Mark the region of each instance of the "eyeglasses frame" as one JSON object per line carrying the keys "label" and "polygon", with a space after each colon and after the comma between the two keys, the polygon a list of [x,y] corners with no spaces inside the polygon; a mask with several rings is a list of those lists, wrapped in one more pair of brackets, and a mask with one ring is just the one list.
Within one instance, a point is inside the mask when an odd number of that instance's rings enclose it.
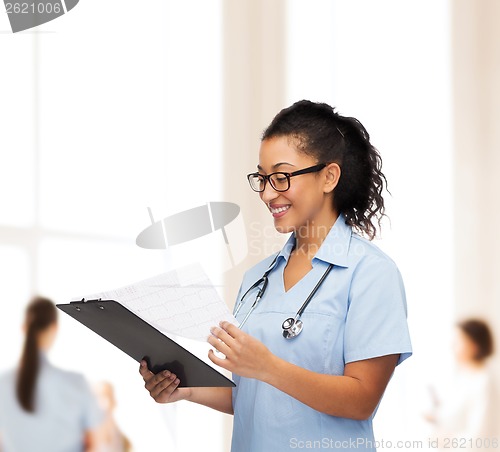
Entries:
{"label": "eyeglasses frame", "polygon": [[[251,187],[253,191],[259,193],[264,192],[267,181],[275,191],[279,192],[283,192],[288,191],[291,185],[290,182],[290,178],[299,175],[317,172],[321,170],[328,165],[326,163],[320,163],[309,167],[289,173],[290,172],[275,172],[268,175],[264,175],[257,172],[247,174],[247,178]],[[280,190],[276,189],[270,180],[271,177],[277,174],[284,175],[288,181],[288,187],[284,190]],[[255,176],[261,176],[264,180],[263,190],[255,190],[252,186],[249,178]]]}

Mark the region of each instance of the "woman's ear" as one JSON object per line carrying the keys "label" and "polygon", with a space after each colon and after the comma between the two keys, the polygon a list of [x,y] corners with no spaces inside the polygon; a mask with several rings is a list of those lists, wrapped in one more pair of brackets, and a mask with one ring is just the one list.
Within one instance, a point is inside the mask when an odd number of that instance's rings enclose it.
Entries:
{"label": "woman's ear", "polygon": [[326,178],[324,188],[324,193],[329,193],[333,191],[337,185],[340,178],[341,172],[340,166],[336,163],[331,163],[326,166]]}

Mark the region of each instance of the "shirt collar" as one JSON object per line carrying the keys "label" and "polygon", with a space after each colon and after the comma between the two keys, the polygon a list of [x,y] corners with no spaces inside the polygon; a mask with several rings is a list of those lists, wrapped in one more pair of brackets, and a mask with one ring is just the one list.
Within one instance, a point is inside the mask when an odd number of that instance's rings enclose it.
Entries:
{"label": "shirt collar", "polygon": [[[345,222],[345,216],[341,213],[328,233],[317,252],[312,259],[318,259],[342,267],[348,267],[348,254],[352,231],[352,227]],[[283,247],[273,264],[268,267],[269,271],[277,265],[282,257],[287,263],[296,240],[295,233],[292,233]]]}
{"label": "shirt collar", "polygon": [[313,259],[319,259],[332,264],[343,267],[348,267],[348,255],[352,233],[352,227],[346,223],[346,219],[343,214],[339,214],[338,218],[333,226],[330,230]]}

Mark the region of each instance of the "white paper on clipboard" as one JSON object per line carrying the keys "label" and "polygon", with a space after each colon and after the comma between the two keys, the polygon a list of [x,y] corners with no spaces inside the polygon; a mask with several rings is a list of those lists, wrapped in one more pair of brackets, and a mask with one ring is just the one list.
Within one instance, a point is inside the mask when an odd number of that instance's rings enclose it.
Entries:
{"label": "white paper on clipboard", "polygon": [[115,300],[166,335],[171,334],[200,341],[206,341],[210,334],[210,327],[218,326],[221,321],[227,321],[237,326],[238,322],[231,313],[226,304],[222,299],[199,263],[193,263],[178,269],[172,270],[121,288],[93,294],[85,297],[86,300],[92,299]]}

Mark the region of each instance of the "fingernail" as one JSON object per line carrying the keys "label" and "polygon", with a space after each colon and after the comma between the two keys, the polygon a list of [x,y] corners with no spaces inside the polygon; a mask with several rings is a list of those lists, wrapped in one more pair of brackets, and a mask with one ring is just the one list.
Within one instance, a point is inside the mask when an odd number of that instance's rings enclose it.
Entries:
{"label": "fingernail", "polygon": [[145,367],[145,362],[143,361],[140,362],[140,367],[143,368]]}
{"label": "fingernail", "polygon": [[168,377],[172,380],[175,378],[175,375],[172,374]]}
{"label": "fingernail", "polygon": [[168,371],[163,371],[163,375],[168,378],[169,376],[170,378],[170,372]]}
{"label": "fingernail", "polygon": [[178,380],[177,378],[174,383],[177,384],[181,383],[180,382],[179,378]]}

